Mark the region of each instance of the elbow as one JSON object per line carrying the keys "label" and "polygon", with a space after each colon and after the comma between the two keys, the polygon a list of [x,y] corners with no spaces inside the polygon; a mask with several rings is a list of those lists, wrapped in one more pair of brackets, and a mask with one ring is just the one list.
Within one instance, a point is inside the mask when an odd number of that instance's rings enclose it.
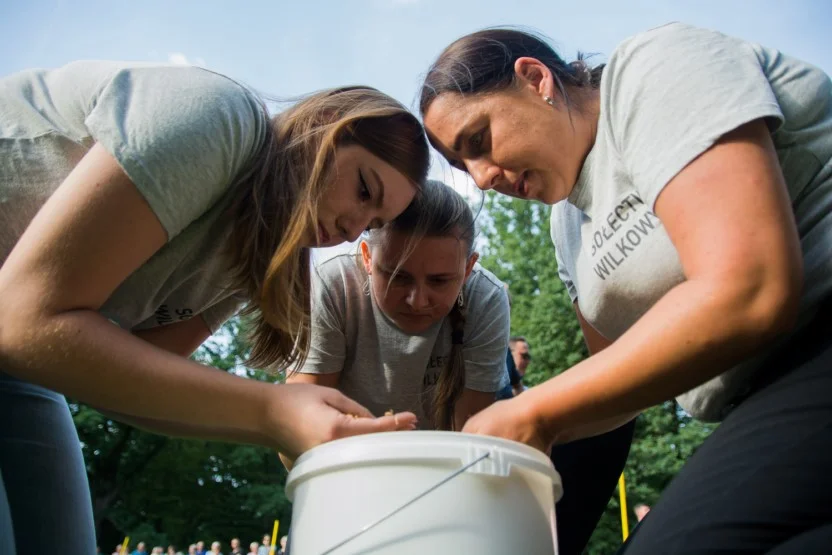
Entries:
{"label": "elbow", "polygon": [[789,290],[781,290],[768,293],[765,298],[760,300],[754,322],[761,338],[766,340],[772,339],[793,329],[797,321],[800,304],[800,293]]}
{"label": "elbow", "polygon": [[745,280],[744,284],[734,288],[731,302],[738,317],[740,328],[754,340],[760,342],[770,341],[791,330],[796,323],[799,312],[802,289],[802,271],[795,270],[788,275],[764,280]]}
{"label": "elbow", "polygon": [[15,358],[14,354],[21,342],[21,336],[25,334],[24,330],[27,326],[26,322],[13,317],[13,310],[10,309],[11,304],[7,302],[3,296],[0,296],[0,360],[5,368],[10,360]]}
{"label": "elbow", "polygon": [[47,351],[51,351],[61,346],[64,342],[64,338],[55,333],[54,314],[50,314],[38,307],[33,307],[31,303],[24,302],[19,298],[12,299],[7,295],[0,295],[0,367],[12,374],[26,373],[26,369],[30,367],[32,356]]}
{"label": "elbow", "polygon": [[26,367],[27,353],[36,347],[39,331],[44,329],[43,325],[38,324],[34,319],[25,317],[14,317],[8,314],[6,310],[0,310],[0,367],[12,374],[20,374],[14,370]]}

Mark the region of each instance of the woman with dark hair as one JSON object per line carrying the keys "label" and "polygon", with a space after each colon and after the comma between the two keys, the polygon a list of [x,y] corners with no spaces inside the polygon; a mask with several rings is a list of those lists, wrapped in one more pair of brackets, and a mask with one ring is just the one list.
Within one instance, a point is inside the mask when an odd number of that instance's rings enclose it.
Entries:
{"label": "woman with dark hair", "polygon": [[627,544],[627,554],[731,552],[813,553],[827,550],[832,537],[832,370],[832,310],[832,83],[821,70],[775,50],[676,22],[635,36],[616,47],[606,66],[590,68],[584,61],[565,63],[541,38],[515,30],[487,30],[464,37],[447,48],[428,72],[419,102],[430,141],[453,166],[469,172],[480,188],[552,205],[551,230],[562,278],[570,294],[592,356],[562,374],[512,400],[496,404],[469,420],[464,431],[502,436],[543,448],[616,429],[647,407],[673,397],[696,418],[723,421],[676,478]]}

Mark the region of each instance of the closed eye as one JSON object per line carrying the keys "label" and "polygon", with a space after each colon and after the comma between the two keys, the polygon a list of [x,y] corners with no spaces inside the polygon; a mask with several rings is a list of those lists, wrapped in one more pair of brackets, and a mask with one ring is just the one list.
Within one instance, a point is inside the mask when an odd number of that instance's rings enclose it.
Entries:
{"label": "closed eye", "polygon": [[383,221],[377,218],[370,222],[365,231],[371,231],[382,227],[385,225]]}
{"label": "closed eye", "polygon": [[402,284],[409,283],[413,280],[412,279],[409,275],[401,273],[398,273],[392,278],[395,283]]}
{"label": "closed eye", "polygon": [[464,163],[458,160],[452,159],[446,159],[450,166],[456,169],[467,173],[467,168]]}
{"label": "closed eye", "polygon": [[484,131],[480,131],[470,136],[469,141],[469,146],[473,152],[478,152],[482,145],[483,139]]}
{"label": "closed eye", "polygon": [[366,202],[372,199],[372,196],[368,185],[360,169],[358,173],[359,177],[359,188],[358,195],[361,202]]}

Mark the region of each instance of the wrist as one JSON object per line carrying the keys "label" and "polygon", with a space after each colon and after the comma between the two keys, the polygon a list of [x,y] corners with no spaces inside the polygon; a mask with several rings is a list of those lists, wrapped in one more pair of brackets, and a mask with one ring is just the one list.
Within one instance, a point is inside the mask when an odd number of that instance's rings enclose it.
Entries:
{"label": "wrist", "polygon": [[258,432],[265,438],[267,446],[280,452],[284,452],[287,447],[286,434],[288,427],[285,421],[285,415],[287,404],[285,397],[288,386],[280,383],[276,384],[259,382],[260,386],[255,403],[256,408]]}
{"label": "wrist", "polygon": [[559,437],[564,431],[559,424],[559,415],[553,408],[553,403],[545,387],[549,383],[545,383],[528,390],[518,399],[518,405],[525,414],[525,419],[532,424],[544,443],[550,445],[558,441]]}

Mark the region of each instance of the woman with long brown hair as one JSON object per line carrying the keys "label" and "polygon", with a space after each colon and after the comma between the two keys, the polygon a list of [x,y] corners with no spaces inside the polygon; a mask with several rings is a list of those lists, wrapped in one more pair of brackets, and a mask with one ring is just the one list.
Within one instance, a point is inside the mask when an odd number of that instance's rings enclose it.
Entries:
{"label": "woman with long brown hair", "polygon": [[89,493],[78,441],[62,393],[157,432],[261,444],[296,455],[323,441],[349,434],[413,427],[413,415],[357,420],[347,415],[372,413],[335,391],[306,385],[274,385],[245,379],[189,361],[188,356],[243,304],[254,323],[251,365],[284,368],[303,361],[308,351],[310,322],[309,249],[356,239],[364,229],[382,226],[404,210],[425,180],[428,164],[427,146],[420,123],[396,101],[369,87],[354,87],[317,92],[272,118],[257,95],[229,78],[198,68],[78,62],[59,69],[27,71],[0,80],[0,438],[0,552],[14,554],[14,544],[49,548],[47,537],[61,537],[67,552],[91,552],[95,548]]}

